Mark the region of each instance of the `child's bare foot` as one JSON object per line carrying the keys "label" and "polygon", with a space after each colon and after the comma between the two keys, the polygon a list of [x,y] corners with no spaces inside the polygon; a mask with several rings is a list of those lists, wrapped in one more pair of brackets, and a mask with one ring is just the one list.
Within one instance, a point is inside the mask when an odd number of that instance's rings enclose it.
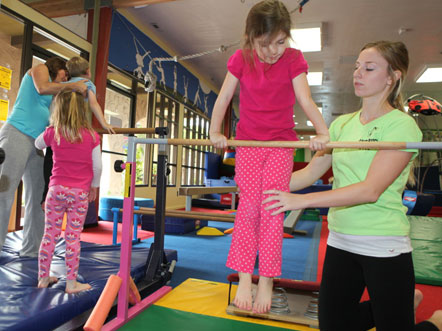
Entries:
{"label": "child's bare foot", "polygon": [[256,295],[253,306],[253,312],[261,314],[269,312],[270,308],[271,308],[272,298],[273,282],[273,278],[266,277],[260,276],[259,279],[257,294]]}
{"label": "child's bare foot", "polygon": [[58,278],[56,277],[42,277],[44,278],[40,278],[38,282],[38,288],[46,288],[58,282]]}
{"label": "child's bare foot", "polygon": [[238,308],[244,310],[252,310],[252,293],[251,288],[252,280],[252,276],[251,274],[239,272],[239,282],[235,297],[232,303]]}
{"label": "child's bare foot", "polygon": [[437,327],[439,331],[442,331],[442,310],[436,310],[433,314],[428,320],[428,321],[432,323]]}
{"label": "child's bare foot", "polygon": [[66,283],[66,287],[65,292],[69,294],[77,293],[83,291],[90,289],[92,287],[87,283],[80,283],[75,280],[67,280]]}

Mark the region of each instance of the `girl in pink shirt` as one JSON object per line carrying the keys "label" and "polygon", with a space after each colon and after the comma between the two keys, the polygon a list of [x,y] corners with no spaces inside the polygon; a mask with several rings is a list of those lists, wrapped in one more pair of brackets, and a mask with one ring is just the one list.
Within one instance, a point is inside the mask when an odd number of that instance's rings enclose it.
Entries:
{"label": "girl in pink shirt", "polygon": [[67,88],[56,95],[51,120],[51,125],[35,140],[35,145],[39,150],[50,146],[53,151],[53,158],[54,164],[45,203],[45,230],[39,252],[39,277],[38,288],[45,288],[59,280],[55,277],[50,277],[50,267],[55,246],[61,233],[64,214],[67,213],[67,223],[65,232],[66,252],[65,259],[67,276],[66,293],[74,293],[89,289],[90,284],[77,282],[80,250],[80,236],[88,209],[88,202],[96,199],[101,173],[100,137],[92,128],[88,120],[84,97],[71,89]]}
{"label": "girl in pink shirt", "polygon": [[[312,99],[306,77],[308,66],[301,51],[287,47],[292,24],[289,12],[280,0],[266,0],[260,2],[251,8],[246,21],[245,42],[242,50],[238,50],[228,61],[228,72],[214,107],[211,121],[210,138],[216,148],[227,148],[227,138],[220,133],[224,115],[239,82],[240,86],[240,118],[237,128],[236,139],[247,140],[298,140],[294,131],[293,110],[296,99],[315,128],[318,135],[310,141],[310,149],[321,150],[329,140],[328,129],[317,107]],[[239,272],[239,285],[233,302],[239,309],[252,310],[256,313],[265,313],[270,311],[273,282],[273,277],[281,275],[283,226],[283,215],[272,216],[264,207],[262,203],[266,196],[262,193],[270,188],[288,192],[293,162],[293,149],[283,148],[261,148],[239,147],[236,151],[235,180],[240,190],[240,198],[231,245],[227,261],[227,266]],[[251,283],[257,252],[259,252],[259,281],[256,297],[252,300]]]}

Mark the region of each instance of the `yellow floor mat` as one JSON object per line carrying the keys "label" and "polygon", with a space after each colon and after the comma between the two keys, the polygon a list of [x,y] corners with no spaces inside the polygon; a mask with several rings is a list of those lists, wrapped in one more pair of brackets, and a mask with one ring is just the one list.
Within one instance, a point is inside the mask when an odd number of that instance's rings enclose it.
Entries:
{"label": "yellow floor mat", "polygon": [[[189,278],[171,291],[165,296],[155,303],[155,305],[178,310],[216,317],[230,319],[252,323],[266,325],[300,331],[308,331],[312,330],[317,331],[316,329],[301,325],[262,319],[230,315],[226,313],[227,303],[228,298],[229,284]],[[232,299],[236,291],[236,284],[232,288]]]}

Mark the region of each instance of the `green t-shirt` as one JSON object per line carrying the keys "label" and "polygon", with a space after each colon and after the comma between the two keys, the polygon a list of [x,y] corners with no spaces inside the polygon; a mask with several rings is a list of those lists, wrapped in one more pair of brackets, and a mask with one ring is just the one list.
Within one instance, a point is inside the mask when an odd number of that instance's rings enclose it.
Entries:
{"label": "green t-shirt", "polygon": [[[330,208],[328,218],[330,230],[340,233],[356,235],[395,236],[401,236],[408,235],[410,226],[406,216],[407,209],[402,203],[402,194],[408,178],[412,160],[418,155],[418,150],[404,150],[414,154],[408,165],[390,186],[383,192],[375,203],[368,203],[351,206]],[[398,110],[394,110],[364,125],[360,121],[360,111],[338,117],[330,126],[330,141],[368,141],[417,142],[422,140],[422,133],[412,117]],[[333,189],[347,186],[364,180],[377,150],[349,149],[334,149],[332,162],[334,179]]]}

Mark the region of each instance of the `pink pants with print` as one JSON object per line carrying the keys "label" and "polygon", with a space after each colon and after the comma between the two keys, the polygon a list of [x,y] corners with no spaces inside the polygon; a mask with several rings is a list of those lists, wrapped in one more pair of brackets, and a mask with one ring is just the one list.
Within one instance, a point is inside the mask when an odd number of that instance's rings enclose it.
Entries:
{"label": "pink pants with print", "polygon": [[289,191],[289,183],[293,167],[293,149],[283,148],[262,148],[240,147],[236,149],[235,164],[235,179],[240,192],[239,204],[235,220],[232,241],[227,261],[226,266],[240,272],[253,274],[257,252],[259,252],[259,276],[273,277],[281,275],[283,229],[284,213],[271,217],[271,211],[266,211],[262,202],[267,196],[262,193],[267,190],[274,189],[285,191]]}
{"label": "pink pants with print", "polygon": [[61,185],[50,186],[45,203],[45,229],[39,252],[39,278],[49,277],[50,273],[50,267],[55,246],[61,234],[64,214],[67,213],[67,223],[65,231],[65,240],[66,246],[65,259],[67,274],[67,279],[74,280],[77,278],[79,264],[80,246],[80,235],[82,231],[88,208],[88,197],[89,193],[83,189],[66,187]]}

